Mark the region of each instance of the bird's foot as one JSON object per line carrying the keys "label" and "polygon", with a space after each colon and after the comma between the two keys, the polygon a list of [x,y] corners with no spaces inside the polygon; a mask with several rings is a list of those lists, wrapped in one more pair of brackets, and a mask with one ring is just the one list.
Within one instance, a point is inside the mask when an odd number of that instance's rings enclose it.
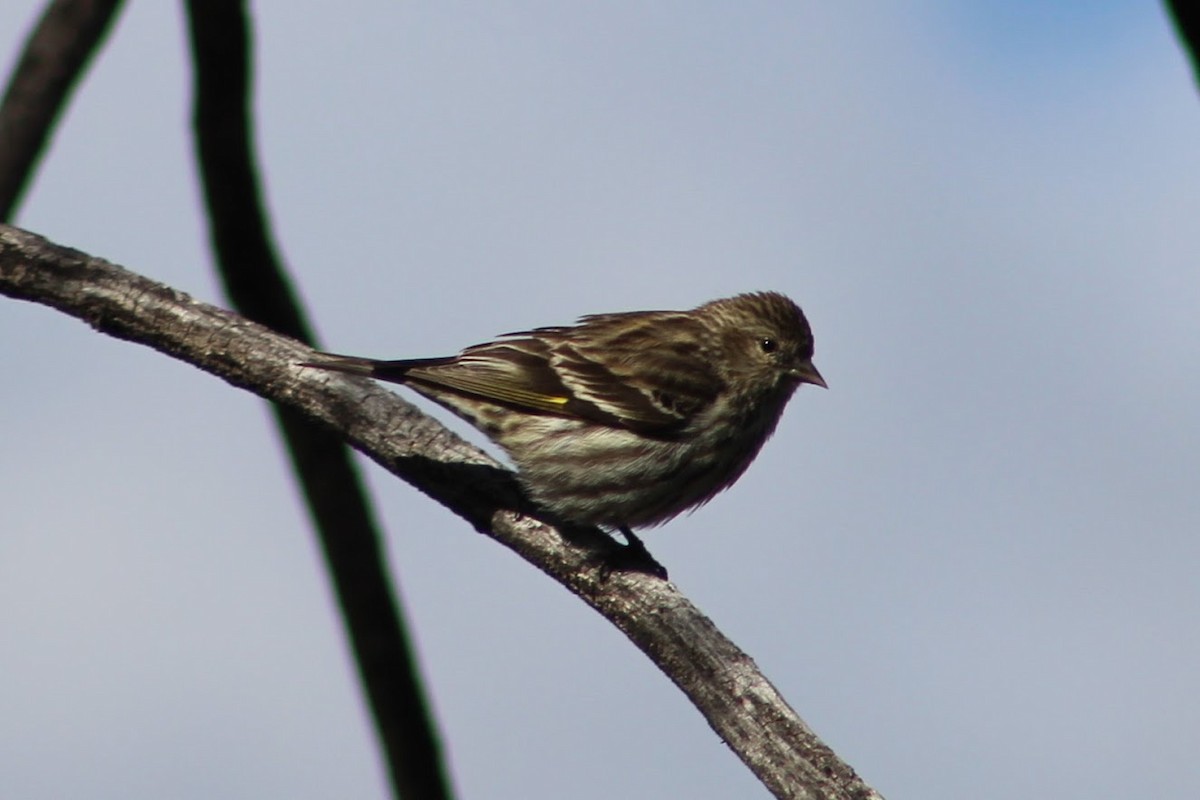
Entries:
{"label": "bird's foot", "polygon": [[667,569],[651,555],[640,538],[635,535],[627,526],[620,526],[617,530],[626,541],[626,545],[616,545],[602,556],[601,565],[601,578],[606,579],[612,572],[638,572],[650,575],[668,581]]}

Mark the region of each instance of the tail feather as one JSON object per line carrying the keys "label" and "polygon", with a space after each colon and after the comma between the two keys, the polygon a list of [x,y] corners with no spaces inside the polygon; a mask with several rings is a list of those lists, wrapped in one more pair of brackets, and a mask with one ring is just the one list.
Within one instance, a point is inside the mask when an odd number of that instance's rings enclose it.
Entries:
{"label": "tail feather", "polygon": [[357,357],[325,353],[319,353],[317,358],[310,361],[300,362],[298,366],[314,368],[373,378],[379,380],[405,384],[409,370],[418,367],[436,366],[450,362],[453,358],[441,358],[394,360],[375,360]]}

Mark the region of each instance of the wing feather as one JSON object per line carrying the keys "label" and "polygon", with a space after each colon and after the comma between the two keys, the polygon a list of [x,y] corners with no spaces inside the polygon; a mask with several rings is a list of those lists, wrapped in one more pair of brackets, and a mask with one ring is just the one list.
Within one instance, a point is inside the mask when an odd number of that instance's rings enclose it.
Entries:
{"label": "wing feather", "polygon": [[723,384],[709,363],[704,328],[678,312],[635,312],[584,317],[578,326],[541,328],[507,335],[504,339],[468,348],[457,357],[407,369],[404,382],[476,397],[528,411],[575,417],[599,423],[666,435],[684,426],[717,398]]}

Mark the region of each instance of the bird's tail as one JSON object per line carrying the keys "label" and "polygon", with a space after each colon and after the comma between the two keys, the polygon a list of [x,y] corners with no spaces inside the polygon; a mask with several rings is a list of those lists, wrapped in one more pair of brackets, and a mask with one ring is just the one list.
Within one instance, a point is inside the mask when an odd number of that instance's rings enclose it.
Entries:
{"label": "bird's tail", "polygon": [[445,358],[399,360],[378,360],[324,353],[318,353],[316,358],[310,361],[300,362],[298,366],[309,367],[367,377],[390,382],[405,383],[409,371],[416,367],[434,366],[453,360]]}

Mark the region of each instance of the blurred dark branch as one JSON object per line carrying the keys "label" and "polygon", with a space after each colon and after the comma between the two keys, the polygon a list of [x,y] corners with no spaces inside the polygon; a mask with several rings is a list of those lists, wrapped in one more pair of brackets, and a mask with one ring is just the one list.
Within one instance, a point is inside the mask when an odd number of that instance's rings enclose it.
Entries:
{"label": "blurred dark branch", "polygon": [[210,239],[225,289],[234,306],[246,316],[284,334],[312,344],[314,336],[278,254],[264,202],[254,150],[254,128],[252,114],[251,33],[241,0],[188,0],[187,7],[193,62],[193,132],[195,149],[208,217]]}
{"label": "blurred dark branch", "polygon": [[[444,800],[453,794],[399,600],[389,582],[380,530],[348,447],[334,433],[289,407],[275,404],[274,411],[314,520],[387,762],[394,793],[407,800]],[[315,340],[274,244],[254,156],[251,77],[252,37],[242,0],[188,0],[187,9],[194,67],[193,131],[217,269],[233,306],[248,318],[311,345]]]}
{"label": "blurred dark branch", "polygon": [[1175,26],[1178,35],[1187,49],[1190,56],[1195,79],[1200,80],[1200,8],[1182,0],[1168,0],[1167,5]]}
{"label": "blurred dark branch", "polygon": [[12,219],[72,90],[109,29],[122,4],[121,0],[51,0],[28,38],[24,49],[15,67],[0,105],[0,221]]}
{"label": "blurred dark branch", "polygon": [[[616,572],[604,579],[596,551],[520,510],[531,507],[520,495],[511,473],[397,396],[367,381],[295,366],[314,355],[308,347],[235,314],[199,302],[179,292],[108,263],[8,226],[0,226],[0,294],[48,305],[85,321],[106,334],[151,347],[328,426],[373,460],[439,502],[564,585],[621,629],[692,701],[715,730],[777,798],[839,799],[879,797],[805,725],[746,655],[728,640],[669,582],[638,573]],[[597,534],[594,542],[610,541]]]}

